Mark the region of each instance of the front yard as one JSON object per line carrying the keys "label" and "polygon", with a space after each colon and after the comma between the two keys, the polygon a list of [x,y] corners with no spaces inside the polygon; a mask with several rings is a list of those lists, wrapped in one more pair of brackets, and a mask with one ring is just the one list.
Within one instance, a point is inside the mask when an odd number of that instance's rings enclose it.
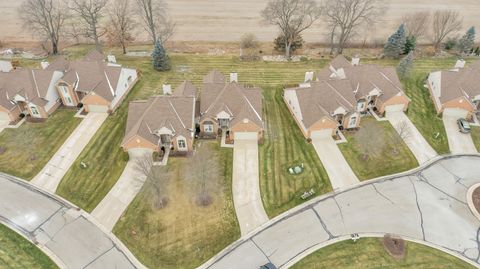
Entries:
{"label": "front yard", "polygon": [[374,117],[363,117],[361,121],[361,128],[357,131],[345,131],[343,132],[348,142],[339,144],[339,148],[352,169],[360,180],[366,180],[410,170],[418,166],[417,160],[402,139],[388,121],[379,122]]}
{"label": "front yard", "polygon": [[233,150],[220,148],[220,144],[215,141],[198,141],[197,146],[197,151],[193,157],[185,158],[170,158],[167,167],[155,167],[155,171],[114,228],[114,232],[136,256],[142,262],[149,268],[196,268],[217,253],[240,237],[240,229],[236,218],[232,195],[232,168]]}
{"label": "front yard", "polygon": [[17,129],[6,129],[0,133],[0,171],[28,180],[31,180],[43,168],[81,121],[82,120],[74,117],[76,110],[57,109],[45,122],[39,123],[33,123],[25,122]]}
{"label": "front yard", "polygon": [[388,254],[383,245],[382,239],[374,238],[362,238],[356,242],[349,240],[334,244],[321,249],[306,257],[290,268],[297,269],[312,268],[310,269],[331,268],[353,269],[362,268],[397,268],[420,269],[431,269],[466,268],[470,269],[474,267],[467,263],[448,254],[438,250],[412,242],[406,242],[406,253],[404,258],[397,259]]}
{"label": "front yard", "polygon": [[472,130],[471,131],[471,136],[475,146],[478,152],[479,151],[480,153],[480,127],[476,126],[471,126]]}
{"label": "front yard", "polygon": [[52,260],[33,244],[14,231],[5,226],[0,223],[0,268],[17,269],[23,268],[42,269],[51,269],[58,268]]}

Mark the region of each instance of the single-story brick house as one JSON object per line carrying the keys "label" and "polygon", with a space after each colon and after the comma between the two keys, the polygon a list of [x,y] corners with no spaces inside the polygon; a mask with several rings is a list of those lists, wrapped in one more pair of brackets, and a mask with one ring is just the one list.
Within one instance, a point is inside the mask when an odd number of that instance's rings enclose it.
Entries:
{"label": "single-story brick house", "polygon": [[238,82],[236,73],[230,74],[230,82],[226,82],[225,76],[216,70],[213,70],[203,78],[203,87],[200,98],[200,115],[199,122],[200,136],[206,137],[217,136],[220,132],[225,132],[229,134],[231,139],[235,140],[235,134],[242,133],[257,133],[257,138],[262,139],[263,133],[262,104],[263,100],[260,88],[252,87],[247,87]]}
{"label": "single-story brick house", "polygon": [[427,80],[427,84],[436,110],[438,114],[442,113],[445,115],[455,116],[459,118],[464,118],[471,119],[472,115],[478,111],[480,107],[480,60],[464,68],[465,62],[460,59],[452,70],[437,71],[430,73]]}

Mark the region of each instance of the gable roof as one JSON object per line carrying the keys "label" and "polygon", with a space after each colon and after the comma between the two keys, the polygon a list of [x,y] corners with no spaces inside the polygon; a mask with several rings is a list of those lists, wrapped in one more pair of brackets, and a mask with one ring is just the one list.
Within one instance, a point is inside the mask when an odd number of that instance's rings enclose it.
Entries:
{"label": "gable roof", "polygon": [[351,66],[351,64],[342,54],[338,54],[330,63],[330,65],[336,69],[343,68]]}
{"label": "gable roof", "polygon": [[[201,105],[200,107],[201,119],[208,118],[215,119],[218,113],[224,111],[232,116],[232,124],[234,124],[245,119],[253,122],[263,129],[262,108],[262,96],[260,88],[249,88],[235,82],[226,83],[222,74],[215,70],[214,70],[204,78],[204,82],[203,89],[201,93]],[[218,79],[223,77],[223,82],[220,83],[220,79]],[[205,83],[206,80],[210,83]]]}
{"label": "gable roof", "polygon": [[91,61],[100,62],[105,60],[105,56],[104,55],[100,50],[96,49],[92,49],[85,55],[84,60],[87,61]]}
{"label": "gable roof", "polygon": [[196,97],[197,95],[197,88],[189,81],[183,81],[175,90],[173,93],[173,96],[192,96]]}
{"label": "gable roof", "polygon": [[225,83],[225,77],[222,73],[215,69],[208,74],[204,77],[203,82],[204,83]]}
{"label": "gable roof", "polygon": [[457,70],[441,71],[441,91],[438,97],[441,103],[444,103],[463,96],[470,100],[476,96],[480,95],[480,61],[476,61],[476,62],[464,68]]}
{"label": "gable roof", "polygon": [[195,98],[192,96],[153,96],[147,100],[130,102],[126,127],[126,134],[123,140],[122,145],[135,136],[139,136],[156,145],[158,144],[160,138],[155,132],[165,127],[174,132],[174,136],[182,135],[187,138],[192,138],[194,131],[194,108]]}

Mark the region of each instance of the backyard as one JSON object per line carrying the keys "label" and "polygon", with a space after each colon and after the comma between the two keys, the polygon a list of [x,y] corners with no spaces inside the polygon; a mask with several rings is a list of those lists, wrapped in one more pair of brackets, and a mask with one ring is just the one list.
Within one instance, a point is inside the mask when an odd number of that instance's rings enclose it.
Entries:
{"label": "backyard", "polygon": [[49,269],[58,268],[54,262],[39,249],[20,235],[0,223],[0,268],[18,269],[22,268],[41,269]]}
{"label": "backyard", "polygon": [[361,121],[361,129],[357,131],[349,131],[343,132],[348,142],[339,144],[339,147],[352,169],[360,180],[366,180],[410,170],[419,165],[414,156],[402,139],[388,121],[378,121],[372,117],[364,117]]}
{"label": "backyard", "polygon": [[0,134],[0,171],[28,180],[31,180],[46,164],[82,120],[74,117],[76,110],[57,109],[45,122],[35,123],[26,122],[16,129],[5,129]]}
{"label": "backyard", "polygon": [[[156,168],[152,175],[115,227],[114,232],[143,263],[150,268],[195,268],[207,260],[240,237],[240,232],[235,213],[232,196],[232,163],[233,153],[232,149],[224,149],[215,141],[201,141],[197,143],[197,151],[193,157],[185,158],[170,158],[167,167]],[[151,191],[156,188],[151,184],[157,184],[162,187],[157,191]],[[205,172],[206,178],[196,177]]]}
{"label": "backyard", "polygon": [[474,268],[473,266],[444,252],[412,242],[406,242],[406,250],[405,257],[398,259],[391,256],[385,249],[381,239],[375,238],[362,238],[355,242],[349,240],[334,244],[321,249],[306,257],[290,268],[295,269],[310,269],[331,268],[354,269],[360,268],[364,269],[375,268],[410,268],[421,269]]}

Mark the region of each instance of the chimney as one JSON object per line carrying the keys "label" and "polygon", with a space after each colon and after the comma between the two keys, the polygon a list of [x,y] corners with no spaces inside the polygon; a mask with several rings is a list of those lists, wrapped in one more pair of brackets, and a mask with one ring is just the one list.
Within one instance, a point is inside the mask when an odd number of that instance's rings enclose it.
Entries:
{"label": "chimney", "polygon": [[360,57],[357,55],[356,55],[352,57],[351,64],[354,66],[358,66],[360,61]]}
{"label": "chimney", "polygon": [[457,61],[454,68],[456,69],[460,69],[465,67],[466,61],[462,59],[461,59],[457,60]]}
{"label": "chimney", "polygon": [[42,61],[41,63],[41,67],[42,69],[46,69],[49,65],[49,62],[47,61]]}
{"label": "chimney", "polygon": [[116,61],[116,57],[114,55],[110,54],[107,56],[107,61],[110,63],[114,63],[115,65]]}
{"label": "chimney", "polygon": [[304,81],[305,83],[313,81],[314,73],[313,71],[309,71],[305,73],[305,79]]}
{"label": "chimney", "polygon": [[163,84],[163,94],[166,95],[171,95],[172,93],[171,85],[169,84]]}
{"label": "chimney", "polygon": [[238,74],[236,73],[230,73],[230,82],[238,82]]}

